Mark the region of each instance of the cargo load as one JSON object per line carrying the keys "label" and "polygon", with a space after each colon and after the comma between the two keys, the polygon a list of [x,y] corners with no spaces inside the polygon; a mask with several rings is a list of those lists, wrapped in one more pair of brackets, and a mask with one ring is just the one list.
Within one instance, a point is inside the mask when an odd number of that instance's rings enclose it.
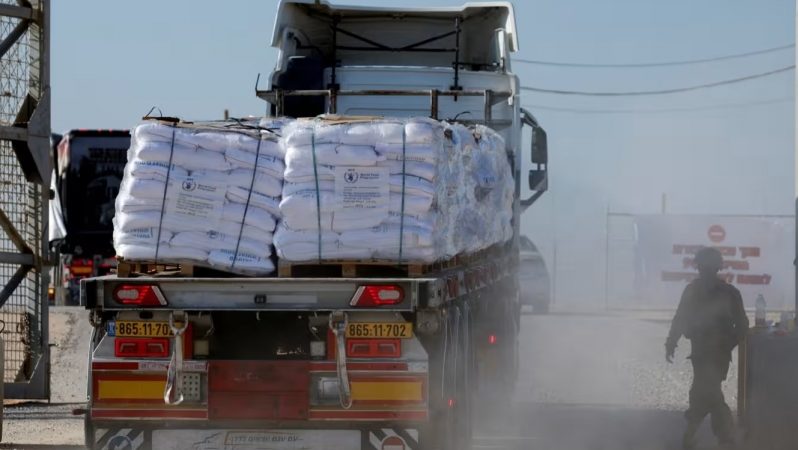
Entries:
{"label": "cargo load", "polygon": [[381,260],[395,262],[432,262],[447,259],[459,254],[474,252],[511,238],[514,190],[513,174],[503,139],[495,131],[483,126],[471,127],[424,118],[403,119],[343,118],[327,116],[320,119],[298,120],[282,129],[285,158],[284,183],[279,207],[281,220],[274,237],[277,255],[285,261],[361,260]]}
{"label": "cargo load", "polygon": [[228,123],[175,124],[151,121],[140,125],[134,129],[123,179],[116,201],[116,215],[114,219],[114,246],[119,257],[131,261],[150,261],[204,265],[239,274],[264,275],[274,271],[272,259],[272,238],[277,222],[284,169],[283,152],[278,136],[270,130]]}

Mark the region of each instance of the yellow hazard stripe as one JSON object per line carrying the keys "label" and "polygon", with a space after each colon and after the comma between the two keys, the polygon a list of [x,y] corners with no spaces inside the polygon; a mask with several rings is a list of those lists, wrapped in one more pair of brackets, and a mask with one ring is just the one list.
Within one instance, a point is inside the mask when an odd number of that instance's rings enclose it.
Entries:
{"label": "yellow hazard stripe", "polygon": [[159,399],[163,398],[165,384],[165,380],[137,380],[133,381],[119,380],[98,380],[97,393],[98,400],[108,399],[127,400],[134,400]]}
{"label": "yellow hazard stripe", "polygon": [[424,398],[423,385],[422,381],[392,381],[388,382],[384,381],[351,381],[352,397],[353,401],[413,401],[422,402]]}

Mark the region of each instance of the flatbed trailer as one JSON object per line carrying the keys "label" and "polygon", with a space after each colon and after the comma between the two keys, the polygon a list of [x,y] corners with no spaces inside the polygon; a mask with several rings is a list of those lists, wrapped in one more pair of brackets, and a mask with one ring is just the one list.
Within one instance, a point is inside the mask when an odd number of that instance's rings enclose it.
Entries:
{"label": "flatbed trailer", "polygon": [[[388,8],[332,6],[323,1],[283,1],[277,14],[273,44],[281,53],[269,89],[256,93],[272,105],[272,115],[302,117],[323,113],[450,118],[467,109],[470,122],[492,126],[504,137],[515,180],[514,239],[477,253],[434,264],[393,264],[382,261],[346,261],[318,264],[277,262],[284,269],[273,277],[196,276],[196,271],[155,265],[120,266],[124,274],[81,280],[81,301],[90,312],[93,330],[89,364],[86,439],[89,449],[302,449],[311,450],[394,449],[457,450],[469,448],[475,402],[506,401],[512,393],[518,366],[519,294],[518,271],[520,214],[546,190],[546,135],[531,115],[520,107],[517,78],[510,72],[509,53],[517,47],[512,5],[506,2],[469,4],[456,8]],[[529,173],[531,198],[521,199],[522,126],[531,126],[533,170]],[[382,43],[368,37],[383,30]],[[374,50],[354,43],[367,41]]]}

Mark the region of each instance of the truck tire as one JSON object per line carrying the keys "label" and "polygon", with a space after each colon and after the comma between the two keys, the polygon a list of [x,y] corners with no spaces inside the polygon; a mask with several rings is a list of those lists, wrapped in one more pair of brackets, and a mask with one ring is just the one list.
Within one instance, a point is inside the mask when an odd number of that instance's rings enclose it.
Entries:
{"label": "truck tire", "polygon": [[[466,320],[459,320],[460,326],[456,333],[451,332],[446,336],[438,336],[438,351],[430,353],[430,361],[443,361],[435,371],[430,371],[431,380],[441,380],[441,370],[445,370],[446,385],[430,389],[430,421],[421,431],[421,449],[426,450],[470,450],[472,447],[474,391],[472,383],[475,379],[473,359],[473,346],[471,341],[471,324],[466,314]],[[463,309],[454,308],[462,319]],[[457,386],[455,391],[450,390],[451,386]],[[443,350],[443,343],[449,344]]]}

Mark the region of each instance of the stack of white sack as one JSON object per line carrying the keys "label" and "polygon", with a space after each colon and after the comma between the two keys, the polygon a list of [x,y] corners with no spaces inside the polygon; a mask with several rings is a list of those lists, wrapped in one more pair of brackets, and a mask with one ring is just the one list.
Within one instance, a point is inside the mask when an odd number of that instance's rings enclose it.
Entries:
{"label": "stack of white sack", "polygon": [[355,120],[299,120],[282,129],[286,168],[280,210],[282,219],[274,238],[277,253],[280,258],[291,261],[346,259],[373,259],[397,261],[430,262],[481,249],[511,238],[513,187],[512,175],[504,142],[498,134],[484,127],[474,129],[423,118],[407,119]]}
{"label": "stack of white sack", "polygon": [[284,169],[283,153],[278,136],[270,131],[240,126],[226,122],[213,122],[191,125],[148,122],[134,128],[123,179],[117,199],[114,223],[114,245],[118,256],[134,261],[190,262],[240,274],[263,275],[273,272],[272,240],[277,221]]}

